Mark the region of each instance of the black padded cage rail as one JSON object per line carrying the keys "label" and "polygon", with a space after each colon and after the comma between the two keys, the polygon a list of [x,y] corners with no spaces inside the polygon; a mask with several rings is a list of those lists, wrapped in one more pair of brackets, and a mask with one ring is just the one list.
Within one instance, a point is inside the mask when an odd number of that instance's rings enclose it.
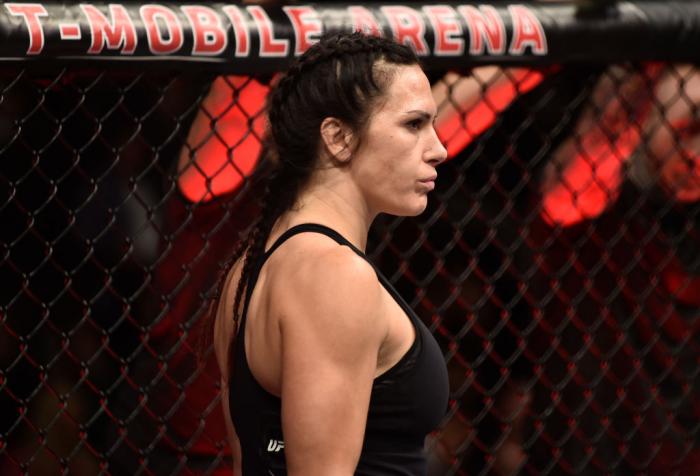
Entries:
{"label": "black padded cage rail", "polygon": [[461,60],[471,65],[501,63],[550,64],[554,62],[658,60],[697,61],[700,35],[695,27],[700,20],[700,5],[690,1],[615,2],[608,0],[589,0],[578,2],[548,2],[532,3],[496,2],[481,5],[463,2],[381,4],[309,3],[271,6],[212,3],[193,4],[85,3],[71,5],[55,2],[29,3],[5,3],[0,10],[0,59],[25,63],[33,60],[64,62],[116,63],[125,62],[145,65],[195,63],[221,72],[268,73],[283,70],[290,57],[299,54],[323,32],[360,29],[394,37],[401,42],[410,45],[424,58],[426,68],[454,68]]}
{"label": "black padded cage rail", "polygon": [[426,211],[417,218],[379,217],[369,234],[368,253],[430,328],[444,352],[450,376],[451,401],[442,426],[427,441],[429,475],[544,474],[700,474],[700,67],[700,6],[695,2],[590,2],[290,4],[0,3],[0,412],[0,474],[230,474],[231,466],[219,396],[219,373],[203,334],[212,286],[233,246],[257,217],[267,166],[259,157],[264,126],[263,101],[272,77],[323,31],[362,29],[375,34],[392,35],[419,51],[438,105],[437,131],[449,151]]}

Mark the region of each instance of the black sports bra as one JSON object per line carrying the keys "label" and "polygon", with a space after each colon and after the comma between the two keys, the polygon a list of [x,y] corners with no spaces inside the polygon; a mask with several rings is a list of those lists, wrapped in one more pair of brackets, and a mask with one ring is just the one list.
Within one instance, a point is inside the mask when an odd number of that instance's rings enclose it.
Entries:
{"label": "black sports bra", "polygon": [[[437,342],[427,328],[379,271],[375,268],[379,281],[406,313],[416,329],[416,340],[398,363],[373,381],[363,446],[355,475],[423,475],[427,472],[424,445],[425,436],[437,427],[446,412],[448,400],[448,380],[445,362]],[[284,441],[281,425],[281,400],[261,387],[250,371],[245,353],[245,328],[248,305],[261,268],[272,253],[287,240],[298,233],[311,232],[323,234],[348,247],[367,261],[365,254],[334,230],[318,224],[303,224],[292,227],[283,234],[261,258],[254,268],[244,301],[243,312],[233,357],[229,404],[234,425],[241,444],[243,475],[285,476]]]}

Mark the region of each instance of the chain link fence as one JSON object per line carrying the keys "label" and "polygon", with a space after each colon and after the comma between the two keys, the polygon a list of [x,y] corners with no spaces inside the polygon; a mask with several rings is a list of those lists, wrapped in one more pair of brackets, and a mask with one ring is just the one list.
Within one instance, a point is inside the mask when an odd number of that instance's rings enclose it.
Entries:
{"label": "chain link fence", "polygon": [[[434,333],[447,359],[451,388],[450,411],[429,444],[431,474],[700,474],[700,131],[700,69],[687,64],[623,63],[563,65],[530,69],[483,65],[462,73],[430,72],[439,111],[437,128],[452,157],[442,168],[427,211],[418,218],[380,217],[371,231],[368,253]],[[264,121],[262,103],[270,77],[221,76],[163,68],[154,72],[109,68],[4,66],[0,76],[0,158],[2,260],[0,270],[0,474],[226,474],[230,467],[218,393],[218,372],[213,357],[201,365],[195,357],[208,293],[226,256],[257,214],[265,163],[257,164]]]}

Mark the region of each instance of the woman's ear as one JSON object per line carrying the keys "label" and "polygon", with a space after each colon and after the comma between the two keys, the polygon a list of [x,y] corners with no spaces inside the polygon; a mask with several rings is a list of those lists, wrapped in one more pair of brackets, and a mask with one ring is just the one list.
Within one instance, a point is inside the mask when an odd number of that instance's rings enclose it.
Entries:
{"label": "woman's ear", "polygon": [[350,127],[346,125],[343,121],[333,117],[327,117],[322,122],[320,128],[320,133],[324,147],[330,156],[339,162],[346,163],[351,159],[352,153],[352,147],[353,133]]}

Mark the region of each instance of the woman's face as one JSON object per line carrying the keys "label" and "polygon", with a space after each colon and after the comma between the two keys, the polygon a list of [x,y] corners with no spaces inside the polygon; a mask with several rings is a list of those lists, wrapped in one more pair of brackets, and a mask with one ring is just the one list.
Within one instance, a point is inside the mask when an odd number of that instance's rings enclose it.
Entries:
{"label": "woman's face", "polygon": [[679,202],[694,202],[700,200],[700,118],[694,108],[700,107],[700,70],[688,67],[679,67],[677,73],[668,74],[660,83],[657,90],[657,107],[663,111],[658,115],[659,121],[654,125],[648,145],[654,166],[664,189]]}
{"label": "woman's face", "polygon": [[371,113],[359,146],[350,163],[350,172],[357,186],[361,191],[372,213],[386,213],[399,216],[414,216],[421,213],[427,206],[427,195],[435,186],[436,166],[446,159],[446,150],[438,138],[433,123],[436,113],[436,106],[432,95],[429,81],[418,65],[408,66],[388,66],[393,68],[391,82],[384,97],[380,98]]}

